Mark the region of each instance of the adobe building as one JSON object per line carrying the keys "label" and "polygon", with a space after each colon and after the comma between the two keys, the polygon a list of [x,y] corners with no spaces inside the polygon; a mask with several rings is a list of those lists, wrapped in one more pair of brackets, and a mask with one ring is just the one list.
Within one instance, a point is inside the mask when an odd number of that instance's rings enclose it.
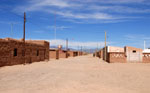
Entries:
{"label": "adobe building", "polygon": [[25,45],[23,41],[24,40],[19,40],[8,38],[4,38],[6,39],[0,39],[0,67],[3,66],[7,66],[21,64],[36,62],[47,60],[49,60],[49,42],[45,41],[37,40],[29,40],[25,41]]}
{"label": "adobe building", "polygon": [[82,56],[83,54],[83,52],[79,51],[78,52],[78,56]]}
{"label": "adobe building", "polygon": [[[75,57],[79,55],[82,55],[82,52],[75,51],[69,50],[68,53],[68,57]],[[79,53],[81,54],[78,54]]]}
{"label": "adobe building", "polygon": [[143,60],[143,50],[139,48],[131,47],[127,46],[123,49],[125,49],[125,53],[127,60],[127,62],[142,62]]}
{"label": "adobe building", "polygon": [[[120,62],[125,63],[126,61],[126,60],[124,52],[124,48],[116,47],[111,46],[107,46],[106,51],[106,61],[110,63],[116,62]],[[105,61],[105,49],[103,49],[103,58]]]}
{"label": "adobe building", "polygon": [[59,50],[59,58],[67,58],[67,51],[65,50]]}
{"label": "adobe building", "polygon": [[49,57],[52,59],[58,59],[63,58],[67,58],[67,54],[68,54],[66,50],[62,50],[62,45],[61,47],[59,44],[58,49],[50,49],[49,52]]}
{"label": "adobe building", "polygon": [[143,52],[143,63],[150,63],[150,49],[144,49]]}
{"label": "adobe building", "polygon": [[[105,48],[101,49],[99,52],[100,58],[101,58],[106,61],[110,63],[115,63],[119,62],[119,63],[121,62],[123,63],[130,62],[128,63],[137,62],[150,63],[150,52],[143,52],[143,50],[139,48],[132,47],[126,46],[124,48],[116,47],[108,46],[106,47],[106,51],[105,53]],[[106,60],[105,57],[105,55],[106,56]],[[105,54],[106,52],[106,55]]]}
{"label": "adobe building", "polygon": [[49,58],[52,59],[59,59],[58,56],[58,50],[56,49],[50,49],[49,52]]}

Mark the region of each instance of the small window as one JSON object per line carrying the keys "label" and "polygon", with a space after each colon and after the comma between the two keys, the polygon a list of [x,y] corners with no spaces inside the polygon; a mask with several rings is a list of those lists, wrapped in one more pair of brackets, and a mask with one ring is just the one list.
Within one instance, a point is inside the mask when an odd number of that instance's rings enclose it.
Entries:
{"label": "small window", "polygon": [[14,56],[17,56],[17,48],[15,48],[14,51]]}
{"label": "small window", "polygon": [[136,50],[133,50],[133,53],[136,53]]}
{"label": "small window", "polygon": [[39,50],[37,50],[37,56],[39,56]]}

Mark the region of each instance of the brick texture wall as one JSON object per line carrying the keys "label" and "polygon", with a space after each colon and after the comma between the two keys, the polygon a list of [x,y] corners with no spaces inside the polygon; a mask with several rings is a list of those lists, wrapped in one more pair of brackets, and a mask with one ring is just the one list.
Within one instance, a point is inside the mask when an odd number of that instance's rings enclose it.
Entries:
{"label": "brick texture wall", "polygon": [[150,53],[143,53],[143,63],[150,63]]}
{"label": "brick texture wall", "polygon": [[108,58],[107,56],[107,62],[112,63],[126,63],[127,62],[126,59],[124,52],[112,52],[107,54]]}
{"label": "brick texture wall", "polygon": [[77,51],[68,51],[69,58],[70,57],[74,57],[80,55],[80,56],[84,53],[80,52],[79,51],[79,55]]}
{"label": "brick texture wall", "polygon": [[56,56],[56,50],[50,50],[49,53],[49,58],[52,59],[56,59],[57,54]]}
{"label": "brick texture wall", "polygon": [[68,53],[64,50],[60,50],[50,49],[49,53],[49,57],[52,59],[67,58],[66,56],[68,55],[65,53]]}
{"label": "brick texture wall", "polygon": [[49,60],[49,42],[43,41],[32,41],[30,40],[26,41],[25,46],[24,45],[24,44],[22,40],[18,40],[7,38],[5,39],[0,39],[0,67],[3,66],[7,66],[20,64],[27,63],[37,62],[40,61]]}
{"label": "brick texture wall", "polygon": [[63,50],[59,50],[59,58],[66,58],[67,54],[66,55],[67,52]]}

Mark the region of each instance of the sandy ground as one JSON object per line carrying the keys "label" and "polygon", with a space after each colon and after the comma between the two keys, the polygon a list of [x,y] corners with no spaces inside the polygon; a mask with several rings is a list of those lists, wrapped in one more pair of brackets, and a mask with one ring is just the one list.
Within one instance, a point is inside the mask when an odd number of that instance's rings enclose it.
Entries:
{"label": "sandy ground", "polygon": [[0,93],[150,93],[150,64],[132,63],[117,63],[109,64],[97,58],[94,58],[90,55],[86,56],[78,57],[73,58],[57,60],[52,60],[48,62],[41,62],[35,63],[28,65],[19,65],[7,67],[0,68]]}

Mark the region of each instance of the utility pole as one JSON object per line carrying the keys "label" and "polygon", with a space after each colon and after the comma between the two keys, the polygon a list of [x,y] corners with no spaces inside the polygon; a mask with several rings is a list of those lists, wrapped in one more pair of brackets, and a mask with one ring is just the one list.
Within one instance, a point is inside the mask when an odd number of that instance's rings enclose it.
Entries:
{"label": "utility pole", "polygon": [[107,33],[105,31],[105,62],[107,58],[107,49],[106,42],[107,38],[106,40],[107,34],[106,36]]}
{"label": "utility pole", "polygon": [[23,53],[24,57],[24,64],[26,64],[25,58],[26,60],[25,55],[25,49],[26,51],[25,42],[25,29],[26,17],[26,13],[24,11],[24,20],[23,33],[23,38],[24,50],[24,55]]}
{"label": "utility pole", "polygon": [[24,11],[24,25],[23,29],[24,27],[23,34],[23,41],[25,44],[25,29],[26,17],[26,13]]}
{"label": "utility pole", "polygon": [[68,39],[66,39],[66,58],[68,58]]}

